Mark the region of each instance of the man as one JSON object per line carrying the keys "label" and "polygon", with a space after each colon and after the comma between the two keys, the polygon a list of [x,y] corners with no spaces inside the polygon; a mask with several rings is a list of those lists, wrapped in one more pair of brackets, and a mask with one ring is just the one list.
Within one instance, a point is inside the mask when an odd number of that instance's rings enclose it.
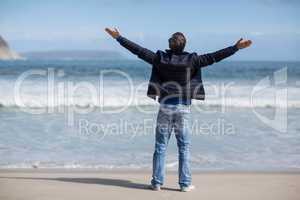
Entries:
{"label": "man", "polygon": [[132,42],[124,37],[121,36],[117,29],[112,30],[106,27],[105,31],[114,38],[124,47],[140,58],[153,66],[148,88],[147,95],[154,99],[158,98],[160,107],[157,119],[155,142],[155,149],[153,157],[153,171],[151,185],[152,190],[159,191],[164,181],[164,172],[165,154],[167,146],[172,130],[174,130],[177,142],[179,157],[179,165],[178,169],[179,177],[179,185],[182,192],[187,192],[195,188],[191,183],[191,173],[189,160],[190,158],[190,147],[189,128],[188,124],[190,113],[191,99],[204,100],[205,93],[202,83],[201,68],[222,60],[232,55],[239,50],[250,46],[252,42],[248,40],[239,39],[235,45],[212,53],[201,55],[194,53],[189,53],[184,51],[186,40],[185,36],[179,32],[174,33],[169,40],[169,49],[165,51],[159,50],[155,53]]}

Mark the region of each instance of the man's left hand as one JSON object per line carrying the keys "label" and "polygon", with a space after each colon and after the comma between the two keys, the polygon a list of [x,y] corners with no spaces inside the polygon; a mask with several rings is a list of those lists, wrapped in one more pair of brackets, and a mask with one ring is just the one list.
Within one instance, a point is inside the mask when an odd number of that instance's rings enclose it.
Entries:
{"label": "man's left hand", "polygon": [[111,36],[115,39],[120,36],[120,34],[119,32],[115,27],[114,30],[107,28],[105,28],[105,31]]}

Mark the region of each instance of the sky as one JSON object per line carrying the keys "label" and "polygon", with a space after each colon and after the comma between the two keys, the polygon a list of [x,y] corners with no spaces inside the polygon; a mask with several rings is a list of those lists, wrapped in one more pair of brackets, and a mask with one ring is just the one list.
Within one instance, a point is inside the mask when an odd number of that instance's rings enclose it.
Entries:
{"label": "sky", "polygon": [[164,49],[168,47],[167,40],[173,32],[181,31],[187,36],[187,43],[186,50],[191,52],[204,53],[211,52],[232,45],[241,37],[253,40],[253,46],[233,57],[233,60],[300,60],[300,0],[228,0],[224,1],[218,0],[187,0],[183,1],[171,0],[97,0],[25,0],[0,0],[0,35],[4,37],[16,52],[81,49],[117,50],[127,56],[127,51],[123,49],[103,31],[105,27],[117,27],[124,36],[151,50]]}

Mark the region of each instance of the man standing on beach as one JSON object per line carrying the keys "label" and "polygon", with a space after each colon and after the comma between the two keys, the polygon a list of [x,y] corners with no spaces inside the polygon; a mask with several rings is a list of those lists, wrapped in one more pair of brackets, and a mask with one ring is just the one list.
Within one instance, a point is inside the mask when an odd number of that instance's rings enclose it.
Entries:
{"label": "man standing on beach", "polygon": [[174,33],[169,40],[169,49],[164,51],[159,50],[155,53],[134,43],[119,34],[117,29],[112,30],[106,27],[106,32],[119,42],[121,45],[140,58],[153,66],[148,88],[147,96],[159,101],[160,107],[157,119],[155,142],[155,149],[153,157],[153,171],[151,185],[152,190],[159,191],[164,181],[164,175],[165,153],[171,133],[174,130],[177,142],[179,157],[179,165],[178,169],[179,177],[179,185],[182,192],[187,192],[195,188],[191,183],[190,156],[190,138],[189,127],[190,107],[192,99],[200,100],[204,100],[205,96],[204,88],[202,83],[201,68],[222,60],[232,55],[240,49],[246,48],[250,46],[252,42],[248,40],[239,39],[235,45],[226,48],[212,53],[201,55],[197,55],[197,53],[189,53],[184,51],[186,43],[186,39],[182,32],[178,32]]}

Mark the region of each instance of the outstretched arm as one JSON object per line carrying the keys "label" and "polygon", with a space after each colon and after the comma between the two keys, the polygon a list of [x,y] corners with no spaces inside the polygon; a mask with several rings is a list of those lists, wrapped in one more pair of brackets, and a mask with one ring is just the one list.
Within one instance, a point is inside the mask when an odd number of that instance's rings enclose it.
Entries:
{"label": "outstretched arm", "polygon": [[119,32],[116,28],[113,30],[106,28],[105,31],[115,39],[124,47],[134,54],[138,56],[138,57],[151,64],[153,64],[156,54],[150,50],[142,47],[135,43],[121,36]]}
{"label": "outstretched arm", "polygon": [[241,39],[237,41],[235,45],[225,48],[215,52],[198,56],[198,64],[197,62],[198,67],[204,67],[220,61],[232,55],[240,49],[243,49],[249,47],[252,43],[252,41],[250,40],[243,40],[241,37]]}

